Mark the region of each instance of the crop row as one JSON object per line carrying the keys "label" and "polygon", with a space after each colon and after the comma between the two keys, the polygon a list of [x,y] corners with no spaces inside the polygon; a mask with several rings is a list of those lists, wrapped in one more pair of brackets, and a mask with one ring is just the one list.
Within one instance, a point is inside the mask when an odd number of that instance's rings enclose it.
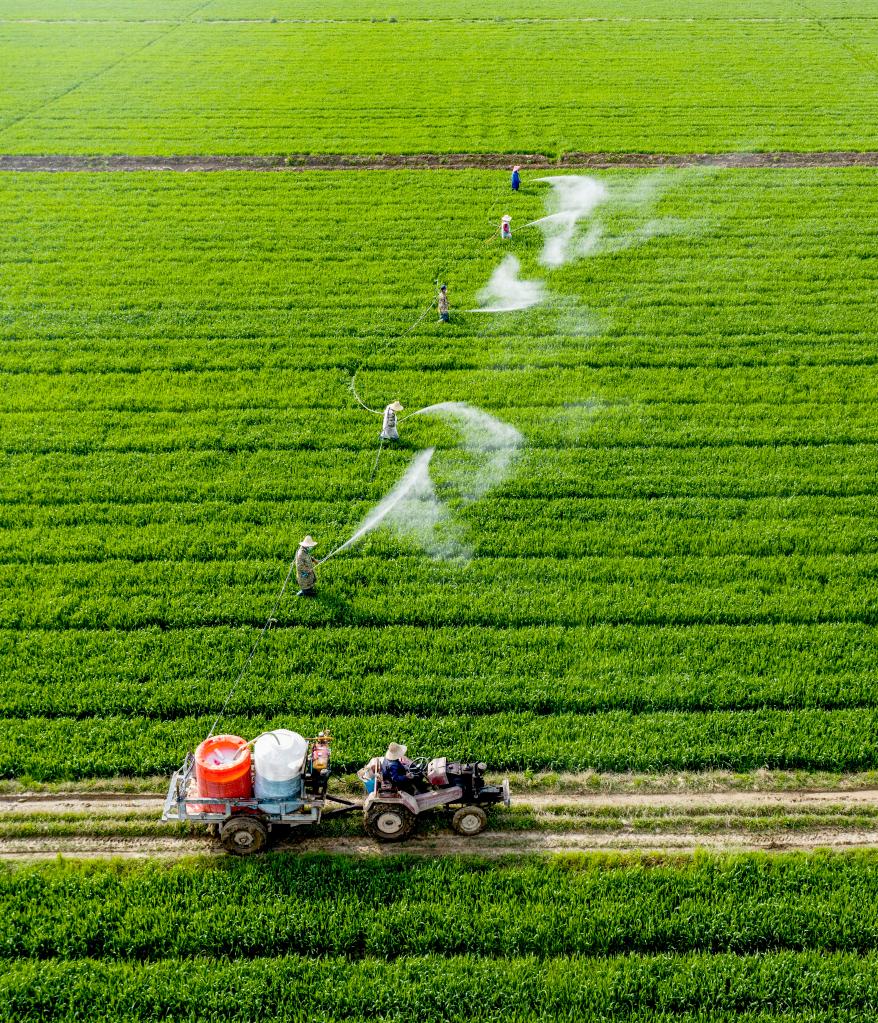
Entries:
{"label": "crop row", "polygon": [[[873,768],[878,754],[878,711],[871,707],[851,710],[737,711],[632,713],[620,711],[590,714],[501,713],[469,716],[445,715],[440,710],[431,715],[394,713],[339,716],[329,714],[225,715],[223,729],[250,737],[280,726],[308,735],[328,726],[336,736],[337,767],[356,768],[383,751],[392,738],[404,741],[419,755],[482,758],[496,769],[639,771],[772,768],[847,771]],[[163,720],[128,715],[81,719],[33,717],[3,720],[0,732],[0,776],[49,780],[96,776],[170,774],[207,734],[213,719],[207,716]]]}
{"label": "crop row", "polygon": [[[498,505],[481,503],[467,509],[461,519],[468,547],[476,557],[535,557],[533,536],[540,535],[539,557],[680,557],[860,555],[878,553],[874,524],[878,508],[877,497],[757,499],[750,501],[723,499],[595,501],[535,497],[507,499]],[[286,503],[250,502],[228,506],[214,500],[196,504],[105,505],[85,503],[51,506],[0,505],[0,563],[45,563],[119,561],[224,561],[289,559],[292,551]],[[297,503],[296,512],[300,522],[332,523],[333,532],[354,527],[371,508],[367,501]]]}
{"label": "crop row", "polygon": [[[429,0],[411,0],[390,16],[383,0],[325,0],[317,11],[309,0],[209,0],[193,10],[191,0],[126,0],[110,4],[105,0],[81,0],[72,11],[65,0],[9,0],[5,7],[5,21],[61,20],[68,23],[78,21],[195,21],[236,20],[259,21],[283,20],[316,21],[407,21],[506,20],[522,18],[528,21],[594,19],[631,21],[661,19],[707,19],[714,21],[758,18],[762,20],[809,20],[804,10],[788,0],[729,0],[720,11],[710,0],[588,0],[506,0],[501,4],[484,0],[448,0],[439,12]],[[818,0],[808,5],[813,18],[839,18],[848,15],[846,0]],[[858,17],[869,18],[864,10]]]}
{"label": "crop row", "polygon": [[[339,557],[321,571],[325,600],[287,604],[278,615],[280,624],[390,625],[456,625],[711,624],[874,622],[878,616],[878,555],[681,558],[548,558],[536,552],[534,557],[436,561],[408,553],[402,540],[356,557]],[[55,565],[0,565],[0,628],[74,628],[261,624],[285,570],[278,562],[106,561],[96,563],[62,563]],[[290,547],[299,541],[298,534],[290,534]]]}
{"label": "crop row", "polygon": [[[464,328],[455,320],[441,335],[431,321],[411,335],[419,344],[383,346],[387,334],[366,333],[328,339],[301,331],[301,324],[290,325],[287,314],[265,312],[263,329],[292,329],[283,337],[254,337],[255,327],[239,322],[240,337],[217,336],[216,329],[192,313],[185,339],[167,335],[160,310],[147,323],[141,318],[141,336],[131,337],[129,318],[116,315],[114,324],[99,313],[69,326],[73,335],[63,346],[39,333],[40,328],[31,321],[32,333],[0,348],[0,372],[7,374],[89,374],[98,379],[105,373],[162,373],[260,371],[268,367],[288,370],[297,366],[338,371],[340,380],[368,353],[368,367],[385,371],[418,368],[429,371],[456,369],[609,367],[650,368],[675,367],[679,370],[728,367],[875,366],[878,356],[868,345],[872,335],[869,327],[857,324],[804,339],[802,324],[750,329],[729,317],[725,323],[681,329],[671,334],[615,329],[610,325],[584,346],[580,338],[568,337],[562,317],[526,334],[510,332],[520,320],[512,314],[508,325],[487,335],[479,333],[478,321]],[[296,414],[287,408],[272,408],[271,413],[280,417]],[[426,289],[421,296],[425,307],[432,296]],[[411,309],[411,321],[423,310]],[[410,325],[399,321],[399,334]],[[295,336],[295,350],[288,343]]]}
{"label": "crop row", "polygon": [[101,1019],[141,1021],[168,1019],[251,1021],[270,1007],[274,1017],[292,1021],[422,1020],[426,1023],[454,1023],[487,1018],[503,1023],[570,1021],[587,1017],[656,1023],[759,1023],[782,1019],[786,1023],[871,1019],[877,1010],[878,965],[874,954],[775,952],[758,955],[630,955],[608,958],[518,956],[484,959],[476,955],[414,956],[402,959],[288,956],[232,961],[200,958],[186,962],[182,979],[180,960],[145,962],[26,960],[10,964],[0,981],[0,1020],[14,1022],[94,1019],[94,1006],[101,1005]]}
{"label": "crop row", "polygon": [[[445,699],[480,682],[486,690],[475,706],[491,699],[495,686],[515,699],[504,679],[533,679],[518,698],[534,693],[542,682],[544,704],[574,699],[572,685],[583,686],[582,706],[609,706],[605,701],[624,701],[629,685],[635,709],[675,691],[677,700],[667,708],[748,705],[779,700],[792,707],[818,701],[822,685],[828,706],[869,702],[876,654],[870,625],[653,626],[533,627],[469,627],[456,623],[448,628],[388,626],[377,629],[290,627],[270,630],[242,685],[255,700],[270,701],[293,686],[316,709],[341,711],[358,698],[360,684],[375,699],[381,679],[393,678],[379,699],[393,705],[399,685],[419,700],[425,697],[412,682],[420,673],[439,685]],[[145,711],[159,694],[168,708],[199,697],[211,703],[205,685],[222,688],[249,649],[252,631],[214,627],[170,632],[152,628],[121,632],[101,628],[97,630],[0,631],[2,658],[16,667],[0,679],[0,690],[11,711],[33,694],[34,708],[56,709],[71,698],[70,712],[84,713],[123,700],[120,709]],[[181,686],[174,700],[167,694],[173,686]],[[247,710],[243,696],[238,709]]]}
{"label": "crop row", "polygon": [[[167,24],[78,24],[72,54],[66,24],[3,24],[3,60],[20,81],[1,106],[4,148],[11,152],[208,153],[482,151],[535,152],[560,149],[683,152],[732,149],[753,138],[765,149],[875,148],[868,96],[850,87],[869,51],[870,29],[840,22],[829,35],[814,21],[690,21],[472,22],[462,30],[454,21],[311,24],[192,21]],[[516,89],[508,89],[508,66],[516,67]],[[40,61],[29,66],[25,58],[39,47]],[[503,61],[484,61],[485,53],[503,53]]]}
{"label": "crop row", "polygon": [[[523,405],[500,412],[524,434],[530,447],[545,448],[625,446],[688,447],[875,443],[878,439],[876,401],[850,402],[735,403],[685,400],[672,402],[620,398],[612,403],[595,397],[586,400],[557,402],[544,406]],[[184,450],[312,450],[329,443],[354,449],[373,446],[377,422],[352,403],[345,409],[342,394],[337,394],[340,406],[316,418],[312,409],[253,407],[187,411],[184,418],[172,411],[130,413],[120,410],[56,411],[48,419],[45,411],[0,413],[0,450],[10,453],[164,452]],[[428,437],[431,444],[450,445],[459,442],[456,434],[437,428],[437,418],[410,422],[404,434],[412,441]]]}
{"label": "crop row", "polygon": [[424,954],[497,956],[607,955],[616,953],[717,952],[751,953],[785,949],[873,953],[878,943],[878,878],[874,855],[698,858],[660,863],[616,857],[505,861],[318,858],[280,854],[266,861],[213,864],[201,860],[177,866],[65,865],[5,870],[0,877],[0,956],[153,959],[170,956],[371,955],[395,959]]}
{"label": "crop row", "polygon": [[[26,454],[1,458],[0,503],[48,505],[75,503],[168,503],[224,500],[230,504],[254,501],[289,501],[291,510],[303,501],[313,505],[318,494],[337,502],[377,502],[402,475],[416,447],[383,453],[375,479],[370,479],[378,445],[371,447],[356,451],[327,447],[313,451],[264,450],[255,452],[199,451],[73,454],[61,452],[44,455]],[[754,498],[812,496],[874,496],[878,491],[874,472],[876,444],[803,447],[636,448],[556,449],[542,452],[523,449],[510,477],[491,496],[496,499],[535,498],[557,499]],[[449,449],[438,453],[431,468],[435,481],[463,479],[476,463],[467,453]]]}
{"label": "crop row", "polygon": [[[271,630],[228,706],[230,714],[271,716],[295,711],[316,716],[376,713],[474,715],[500,712],[579,713],[614,710],[666,711],[852,708],[877,706],[876,659],[869,626],[653,627],[490,629],[458,626],[439,630],[396,627],[369,629],[288,628]],[[220,704],[250,646],[251,633],[215,628],[165,631],[0,632],[0,658],[16,667],[0,679],[0,714],[7,717],[132,715],[166,719],[197,714]]]}
{"label": "crop row", "polygon": [[[873,404],[878,400],[878,382],[859,366],[804,366],[792,372],[786,367],[693,368],[682,374],[677,368],[575,368],[416,371],[371,371],[360,387],[365,397],[383,408],[382,397],[401,394],[412,411],[440,401],[463,401],[503,413],[504,409],[540,410],[569,409],[572,401],[596,414],[609,402],[623,406],[610,419],[636,414],[638,405],[669,409],[670,415],[679,419],[685,411],[676,405],[693,406],[695,432],[700,427],[699,416],[715,415],[720,407],[753,406],[748,415],[753,418],[761,411],[769,417],[765,427],[778,420],[779,410],[767,413],[764,406],[806,405],[815,407],[816,414],[829,416],[842,405]],[[283,369],[273,368],[260,371],[218,372],[157,372],[86,374],[7,374],[0,410],[28,414],[50,411],[64,415],[83,412],[198,413],[226,410],[282,411],[274,430],[281,428],[290,405],[322,412],[343,412],[340,424],[323,422],[328,440],[343,429],[355,407],[348,387],[349,377],[339,370]],[[802,407],[792,413],[801,417]]]}

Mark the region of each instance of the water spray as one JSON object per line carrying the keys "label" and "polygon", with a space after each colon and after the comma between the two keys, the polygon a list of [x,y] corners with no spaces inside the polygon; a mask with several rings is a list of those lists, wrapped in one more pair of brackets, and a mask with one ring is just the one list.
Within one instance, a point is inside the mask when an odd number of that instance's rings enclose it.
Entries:
{"label": "water spray", "polygon": [[376,528],[393,512],[402,501],[418,492],[424,485],[425,480],[429,481],[428,468],[435,450],[432,447],[418,453],[402,478],[389,494],[368,515],[350,538],[321,559],[320,565],[350,547]]}

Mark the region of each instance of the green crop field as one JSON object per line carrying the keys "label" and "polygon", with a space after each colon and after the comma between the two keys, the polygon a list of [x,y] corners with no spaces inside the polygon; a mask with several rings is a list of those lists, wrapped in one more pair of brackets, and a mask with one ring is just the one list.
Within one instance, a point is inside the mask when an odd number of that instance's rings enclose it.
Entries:
{"label": "green crop field", "polygon": [[[867,1023],[878,1011],[878,801],[878,380],[875,332],[878,301],[878,4],[825,0],[447,0],[153,0],[7,0],[0,14],[0,205],[0,860],[0,1021],[286,1020],[313,1023],[580,1023]],[[513,777],[513,805],[492,815],[496,834],[462,839],[433,816],[404,855],[369,856],[356,815],[298,831],[263,858],[178,857],[212,847],[198,826],[160,824],[156,791],[210,729],[227,697],[217,728],[251,738],[272,727],[333,732],[334,769],[347,773],[398,739],[415,755],[474,757]],[[319,568],[317,599],[275,598],[306,532],[333,558]],[[378,449],[379,411],[396,398],[405,406],[400,445]],[[522,192],[512,194],[503,153],[542,156],[547,182],[525,157]],[[432,306],[439,280],[448,284],[452,320],[441,325]],[[270,612],[274,618],[241,681],[231,688]],[[372,528],[360,529],[403,487],[408,495]],[[501,214],[513,215],[511,242],[496,237]]]}
{"label": "green crop field", "polygon": [[[341,761],[352,766],[378,752],[389,732],[402,731],[414,745],[482,756],[501,768],[638,769],[776,766],[845,770],[874,767],[878,732],[876,536],[875,214],[878,201],[871,170],[735,171],[696,174],[608,173],[601,178],[620,195],[649,180],[659,189],[647,209],[623,206],[605,228],[623,240],[647,218],[668,233],[550,270],[540,266],[541,234],[523,231],[515,242],[524,277],[543,277],[554,298],[537,309],[495,317],[467,311],[502,256],[487,238],[490,211],[504,195],[493,172],[173,175],[27,175],[3,181],[2,472],[0,479],[0,647],[7,670],[0,679],[0,771],[42,779],[169,771],[204,732],[268,610],[299,538],[313,532],[325,553],[344,540],[422,448],[438,446],[432,471],[461,543],[450,559],[380,529],[325,567],[317,603],[289,600],[229,707],[229,725],[250,736],[270,724],[333,728]],[[461,500],[467,473],[479,467],[448,423],[424,416],[405,423],[403,448],[385,453],[372,480],[378,421],[357,406],[347,384],[356,366],[359,392],[375,406],[399,396],[409,410],[445,400],[467,401],[519,429],[525,442],[500,488],[475,501]],[[428,319],[406,333],[430,297],[436,272],[448,277],[456,315],[446,328]],[[514,201],[521,221],[542,212],[550,186],[533,181]]]}
{"label": "green crop field", "polygon": [[878,978],[875,858],[737,858],[654,863],[612,858],[497,863],[447,861],[420,862],[276,857],[256,864],[195,862],[181,867],[41,867],[0,875],[0,955],[20,957],[0,978],[0,1019],[250,1020],[266,1016],[291,1020],[625,1020],[797,1022],[874,1019]]}
{"label": "green crop field", "polygon": [[691,152],[748,149],[866,149],[878,147],[875,89],[878,6],[871,0],[857,5],[855,18],[840,0],[709,3],[704,0],[646,0],[480,4],[462,0],[446,4],[365,2],[314,4],[293,0],[121,3],[12,0],[4,6],[0,34],[0,153],[337,153],[602,150]]}

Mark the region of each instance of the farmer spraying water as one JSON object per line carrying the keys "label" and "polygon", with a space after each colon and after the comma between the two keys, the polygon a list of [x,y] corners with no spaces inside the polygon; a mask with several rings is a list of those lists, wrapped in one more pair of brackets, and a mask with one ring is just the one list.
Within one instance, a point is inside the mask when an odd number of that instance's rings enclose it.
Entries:
{"label": "farmer spraying water", "polygon": [[520,167],[517,165],[513,167],[511,177],[511,187],[513,191],[518,192],[520,187]]}
{"label": "farmer spraying water", "polygon": [[381,441],[399,441],[397,422],[397,413],[401,412],[405,409],[397,399],[384,409],[382,429],[380,436]]}
{"label": "farmer spraying water", "polygon": [[320,563],[314,560],[311,552],[318,544],[310,535],[306,535],[298,547],[295,559],[295,565],[297,582],[300,588],[297,594],[298,597],[316,597],[316,575],[315,568]]}
{"label": "farmer spraying water", "polygon": [[449,306],[447,294],[447,286],[443,283],[440,287],[437,303],[438,312],[441,321],[446,323],[449,322]]}
{"label": "farmer spraying water", "polygon": [[511,240],[512,235],[511,228],[511,216],[507,214],[502,217],[500,228],[500,237],[504,240]]}

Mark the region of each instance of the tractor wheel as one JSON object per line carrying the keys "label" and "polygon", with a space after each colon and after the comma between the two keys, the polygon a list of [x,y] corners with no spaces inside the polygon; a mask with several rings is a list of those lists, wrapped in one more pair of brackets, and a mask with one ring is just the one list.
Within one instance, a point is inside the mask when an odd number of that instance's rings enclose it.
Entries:
{"label": "tractor wheel", "polygon": [[266,825],[256,817],[250,816],[236,816],[222,823],[219,830],[220,840],[224,848],[230,853],[243,856],[261,851],[266,847],[268,840],[268,831]]}
{"label": "tractor wheel", "polygon": [[405,807],[389,804],[376,804],[371,807],[365,820],[365,828],[368,834],[380,842],[393,842],[405,840],[414,830],[416,819],[415,815]]}
{"label": "tractor wheel", "polygon": [[452,819],[452,828],[459,834],[466,837],[475,836],[484,830],[487,824],[487,815],[481,807],[475,806],[464,806],[457,810]]}

